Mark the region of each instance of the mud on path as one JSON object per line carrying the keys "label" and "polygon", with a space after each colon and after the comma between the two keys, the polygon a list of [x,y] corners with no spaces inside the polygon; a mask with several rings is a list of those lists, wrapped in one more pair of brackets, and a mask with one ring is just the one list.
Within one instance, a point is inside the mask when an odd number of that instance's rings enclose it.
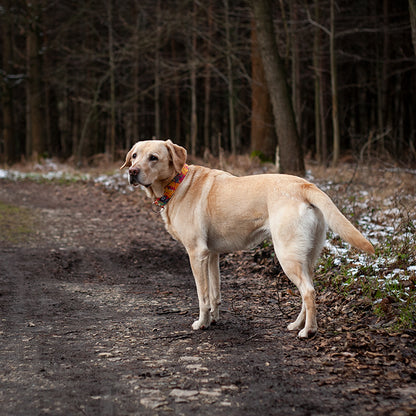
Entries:
{"label": "mud on path", "polygon": [[[206,331],[192,331],[191,324],[197,316],[197,297],[187,257],[182,247],[168,236],[157,214],[152,213],[149,202],[138,192],[127,195],[111,193],[90,183],[65,185],[46,183],[0,181],[0,204],[3,208],[0,233],[0,415],[7,415],[381,415],[416,415],[416,362],[414,333],[390,334],[372,328],[371,323],[360,318],[369,309],[367,304],[345,299],[322,288],[319,293],[319,333],[313,340],[302,341],[284,328],[298,313],[299,300],[286,279],[279,275],[279,269],[265,272],[258,255],[237,253],[222,258],[223,298],[220,323]],[[12,232],[10,224],[24,223],[26,228]]]}

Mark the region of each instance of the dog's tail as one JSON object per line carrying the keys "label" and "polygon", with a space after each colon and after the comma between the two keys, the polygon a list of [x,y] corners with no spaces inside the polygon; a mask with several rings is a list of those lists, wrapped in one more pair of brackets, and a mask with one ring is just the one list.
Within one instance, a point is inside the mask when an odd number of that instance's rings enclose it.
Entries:
{"label": "dog's tail", "polygon": [[370,254],[374,254],[375,252],[373,245],[359,232],[339,210],[328,196],[315,185],[308,183],[301,184],[304,197],[309,203],[320,209],[323,214],[325,220],[331,230],[339,234],[341,238],[349,243],[353,246],[361,250]]}

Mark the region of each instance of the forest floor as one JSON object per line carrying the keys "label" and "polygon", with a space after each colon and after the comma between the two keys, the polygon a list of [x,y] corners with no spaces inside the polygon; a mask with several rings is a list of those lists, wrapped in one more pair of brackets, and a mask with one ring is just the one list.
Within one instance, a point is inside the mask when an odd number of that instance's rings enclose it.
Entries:
{"label": "forest floor", "polygon": [[198,314],[196,291],[186,253],[165,231],[159,215],[152,212],[150,203],[141,192],[122,192],[92,180],[58,181],[0,178],[0,415],[255,415],[380,415],[399,416],[416,414],[416,332],[411,329],[394,329],[382,325],[367,298],[359,290],[346,294],[326,282],[323,271],[317,273],[318,333],[312,340],[300,340],[285,327],[296,317],[300,306],[298,294],[277,265],[265,258],[266,248],[223,256],[221,260],[223,301],[220,322],[206,331],[192,331],[191,324]]}

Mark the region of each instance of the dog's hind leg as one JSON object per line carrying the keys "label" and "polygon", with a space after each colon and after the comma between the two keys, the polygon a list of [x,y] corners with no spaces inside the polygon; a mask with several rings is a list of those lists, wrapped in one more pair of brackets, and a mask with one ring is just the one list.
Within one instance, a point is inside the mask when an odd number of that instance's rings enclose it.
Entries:
{"label": "dog's hind leg", "polygon": [[293,331],[303,329],[305,325],[306,314],[306,310],[304,302],[302,300],[302,305],[301,310],[296,320],[287,326],[288,330]]}
{"label": "dog's hind leg", "polygon": [[288,326],[288,330],[299,330],[298,335],[301,339],[313,336],[317,330],[315,295],[313,283],[313,267],[323,245],[326,230],[324,220],[321,212],[311,205],[289,200],[284,209],[277,209],[270,221],[271,231],[276,255],[286,275],[299,289],[302,299],[302,308],[296,320]]}
{"label": "dog's hind leg", "polygon": [[315,292],[310,272],[299,262],[284,258],[280,260],[281,265],[284,271],[291,281],[296,285],[300,292],[302,299],[302,308],[296,320],[288,326],[288,330],[300,330],[298,334],[299,338],[307,338],[313,336],[317,331],[315,296]]}

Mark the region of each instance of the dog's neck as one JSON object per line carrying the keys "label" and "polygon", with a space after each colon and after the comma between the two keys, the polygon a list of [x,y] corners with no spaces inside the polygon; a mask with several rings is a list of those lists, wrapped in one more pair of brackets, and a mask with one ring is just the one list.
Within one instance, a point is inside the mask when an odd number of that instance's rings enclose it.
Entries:
{"label": "dog's neck", "polygon": [[184,179],[190,167],[185,163],[180,173],[177,174],[164,188],[164,194],[160,198],[156,198],[152,203],[161,208],[164,208],[174,194],[176,190]]}

